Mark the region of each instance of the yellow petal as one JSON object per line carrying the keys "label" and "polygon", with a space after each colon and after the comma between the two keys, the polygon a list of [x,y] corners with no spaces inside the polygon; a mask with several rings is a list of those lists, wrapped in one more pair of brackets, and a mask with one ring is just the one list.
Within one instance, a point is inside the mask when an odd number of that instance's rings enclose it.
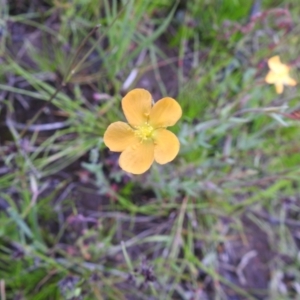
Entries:
{"label": "yellow petal", "polygon": [[281,64],[282,64],[280,60],[280,58],[277,54],[277,56],[274,56],[269,59],[268,60],[268,65],[271,70],[276,69],[277,66]]}
{"label": "yellow petal", "polygon": [[138,140],[134,133],[133,129],[126,123],[122,122],[115,122],[108,126],[108,127],[104,134],[104,142],[105,144],[111,151],[120,152],[124,150],[131,145],[136,143]]}
{"label": "yellow petal", "polygon": [[278,82],[278,75],[275,73],[271,71],[269,72],[268,73],[265,78],[265,81],[270,84],[274,84],[277,80]]}
{"label": "yellow petal", "polygon": [[281,94],[283,91],[284,87],[282,83],[275,83],[275,87],[277,94]]}
{"label": "yellow petal", "polygon": [[134,89],[126,94],[122,101],[122,105],[123,111],[128,122],[128,123],[134,127],[141,125],[147,121],[151,110],[152,98],[151,94],[147,90],[143,89]]}
{"label": "yellow petal", "polygon": [[166,127],[174,125],[180,118],[182,114],[182,110],[178,102],[171,98],[167,97],[156,102],[152,109],[150,113],[149,123],[155,128]]}
{"label": "yellow petal", "polygon": [[288,73],[289,71],[289,67],[286,65],[282,63],[281,64],[280,57],[278,56],[274,56],[268,60],[268,65],[271,70],[277,73]]}
{"label": "yellow petal", "polygon": [[149,169],[152,164],[154,160],[154,145],[152,142],[148,142],[142,143],[139,142],[125,149],[121,154],[119,160],[119,164],[122,169],[127,172],[134,174],[141,174],[145,172]]}
{"label": "yellow petal", "polygon": [[168,130],[163,129],[161,130],[157,130],[155,137],[155,141],[154,156],[156,162],[160,164],[165,164],[171,161],[176,157],[178,153],[180,148],[180,144],[178,139],[175,134],[174,134]]}
{"label": "yellow petal", "polygon": [[285,85],[294,86],[297,84],[297,81],[292,78],[288,76],[285,78],[284,79],[284,83]]}

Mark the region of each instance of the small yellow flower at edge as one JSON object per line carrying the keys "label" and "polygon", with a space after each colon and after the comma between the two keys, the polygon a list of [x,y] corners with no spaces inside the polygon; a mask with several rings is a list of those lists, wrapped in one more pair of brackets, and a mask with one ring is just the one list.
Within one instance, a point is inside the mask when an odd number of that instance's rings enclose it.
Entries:
{"label": "small yellow flower at edge", "polygon": [[159,100],[152,107],[152,96],[147,90],[141,89],[134,89],[128,93],[122,100],[122,108],[128,123],[122,122],[115,122],[109,125],[104,135],[104,143],[111,151],[122,152],[119,159],[119,165],[123,170],[133,174],[141,174],[147,171],[155,160],[158,164],[165,164],[173,160],[179,152],[180,144],[178,139],[173,133],[166,129],[166,127],[173,126],[180,118],[182,114],[182,110],[179,104],[174,99],[167,97]]}
{"label": "small yellow flower at edge", "polygon": [[268,60],[268,65],[270,69],[270,70],[265,79],[266,82],[270,84],[274,84],[276,89],[276,92],[279,94],[283,93],[284,85],[294,86],[297,84],[296,80],[295,80],[289,76],[289,73],[290,67],[282,63],[281,64],[280,57],[278,56],[274,56]]}

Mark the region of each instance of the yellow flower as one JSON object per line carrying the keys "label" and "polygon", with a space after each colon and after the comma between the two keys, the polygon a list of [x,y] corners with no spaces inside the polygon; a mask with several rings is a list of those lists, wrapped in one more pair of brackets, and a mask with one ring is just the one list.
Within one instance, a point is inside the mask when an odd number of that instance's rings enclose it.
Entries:
{"label": "yellow flower", "polygon": [[289,73],[290,67],[282,63],[281,62],[279,56],[274,56],[268,60],[268,65],[270,69],[270,70],[265,79],[266,82],[270,84],[274,84],[277,92],[279,94],[283,93],[284,85],[295,86],[297,83],[294,79],[289,76]]}
{"label": "yellow flower", "polygon": [[141,89],[134,89],[127,94],[122,100],[122,109],[129,124],[122,122],[115,122],[109,125],[104,135],[104,142],[111,151],[122,152],[119,159],[119,165],[125,171],[135,174],[141,174],[147,171],[155,160],[158,164],[165,164],[173,160],[179,152],[180,144],[178,138],[165,127],[172,126],[180,119],[182,112],[180,105],[174,99],[167,97],[159,100],[152,107],[152,96],[147,90]]}

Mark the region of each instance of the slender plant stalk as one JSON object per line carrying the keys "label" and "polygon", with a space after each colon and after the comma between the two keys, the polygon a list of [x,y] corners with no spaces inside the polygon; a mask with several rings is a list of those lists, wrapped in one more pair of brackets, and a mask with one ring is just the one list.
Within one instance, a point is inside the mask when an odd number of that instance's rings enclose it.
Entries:
{"label": "slender plant stalk", "polygon": [[27,124],[20,134],[20,138],[22,138],[26,133],[28,129],[38,118],[42,113],[45,108],[50,104],[51,104],[57,95],[61,90],[70,80],[79,68],[89,56],[96,47],[102,40],[123,12],[130,0],[128,0],[111,23],[97,41],[84,56],[72,69],[72,65],[76,60],[81,50],[88,40],[95,32],[95,31],[99,29],[100,25],[96,25],[84,39],[78,48],[71,61],[69,70],[68,71],[62,83],[58,86],[56,90],[50,98],[46,102],[44,106],[40,109],[38,111]]}

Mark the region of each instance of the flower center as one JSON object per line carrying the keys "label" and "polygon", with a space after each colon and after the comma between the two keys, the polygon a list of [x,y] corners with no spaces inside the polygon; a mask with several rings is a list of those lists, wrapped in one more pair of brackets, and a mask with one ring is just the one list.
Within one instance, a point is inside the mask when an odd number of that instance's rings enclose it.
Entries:
{"label": "flower center", "polygon": [[149,123],[146,123],[142,125],[137,127],[135,131],[135,134],[142,142],[148,140],[152,138],[153,133],[154,129]]}

